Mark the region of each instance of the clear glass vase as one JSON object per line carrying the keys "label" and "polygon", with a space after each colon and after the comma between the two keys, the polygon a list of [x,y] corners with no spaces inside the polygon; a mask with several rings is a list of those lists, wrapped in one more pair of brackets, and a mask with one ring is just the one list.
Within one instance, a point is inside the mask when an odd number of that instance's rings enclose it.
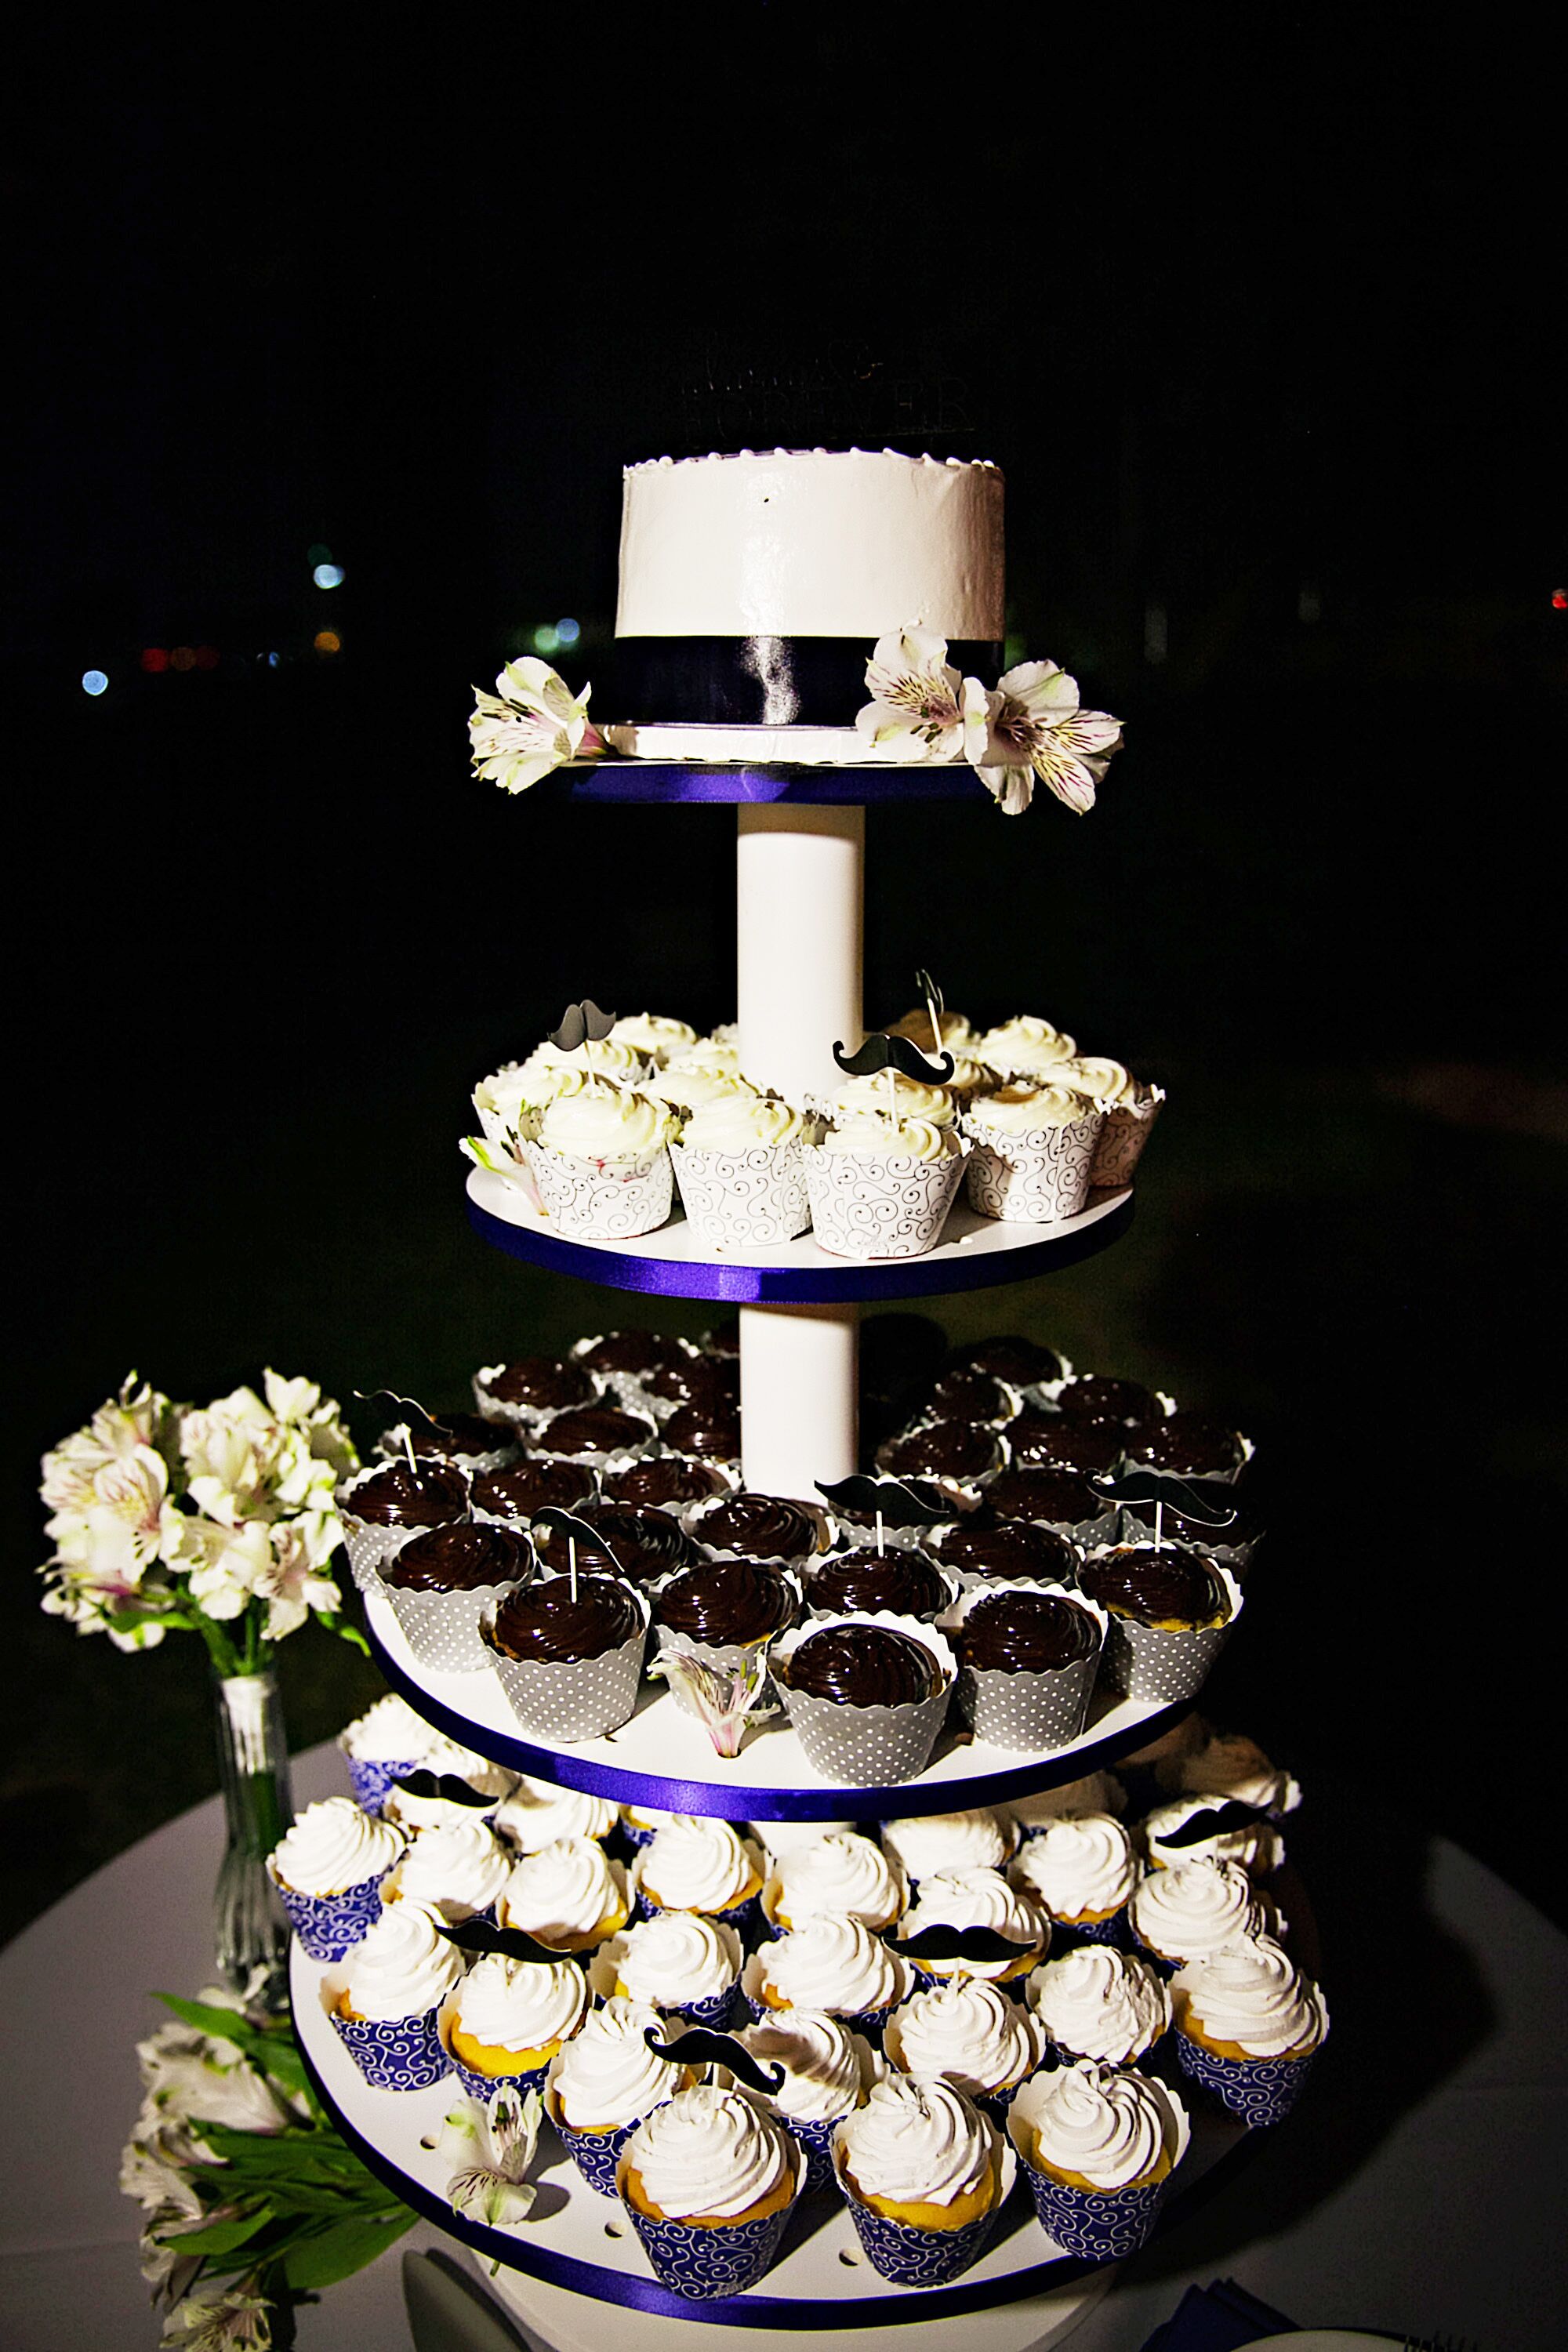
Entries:
{"label": "clear glass vase", "polygon": [[226,1843],[215,1894],[216,1959],[220,1979],[237,1991],[249,1985],[258,1969],[266,1971],[264,1996],[276,2000],[285,1992],[289,1927],[280,1900],[265,1868],[266,1859],[293,1818],[288,1752],[278,1680],[269,1668],[247,1675],[214,1677],[216,1727],[226,1820]]}

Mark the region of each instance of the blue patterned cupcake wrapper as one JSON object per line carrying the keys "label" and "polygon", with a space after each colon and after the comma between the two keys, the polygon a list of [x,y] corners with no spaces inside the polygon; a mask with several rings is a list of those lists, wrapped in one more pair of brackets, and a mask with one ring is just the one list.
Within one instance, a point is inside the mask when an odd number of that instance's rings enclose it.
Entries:
{"label": "blue patterned cupcake wrapper", "polygon": [[721,1991],[698,1998],[679,1997],[680,2012],[691,2025],[721,2031],[728,2030],[737,2000],[738,1985],[732,1984]]}
{"label": "blue patterned cupcake wrapper", "polygon": [[306,1955],[318,1961],[338,1961],[359,1944],[383,1911],[381,1890],[384,1871],[340,1894],[318,1897],[304,1895],[275,1881],[289,1922]]}
{"label": "blue patterned cupcake wrapper", "polygon": [[837,2188],[832,2152],[832,2139],[840,2118],[826,2120],[795,2118],[773,2108],[775,2118],[801,2147],[805,2162],[803,2193],[815,2194]]}
{"label": "blue patterned cupcake wrapper", "polygon": [[710,2300],[742,2294],[758,2284],[773,2262],[793,2209],[793,2202],[771,2216],[727,2227],[703,2228],[678,2221],[650,2219],[623,2197],[622,2200],[659,2282],[669,2291],[695,2300]]}
{"label": "blue patterned cupcake wrapper", "polygon": [[553,2126],[584,2181],[597,2193],[613,2199],[617,2196],[616,2169],[621,2151],[637,2126],[637,2120],[605,2132],[583,2132],[571,2127],[560,2116],[558,2106],[552,2102],[550,2112]]}
{"label": "blue patterned cupcake wrapper", "polygon": [[454,2053],[447,2053],[447,2063],[450,2072],[460,2083],[468,2095],[487,2105],[504,2085],[524,2094],[531,2090],[542,2091],[547,2072],[547,2065],[503,2076],[490,2076],[480,2074],[463,2063]]}
{"label": "blue patterned cupcake wrapper", "polygon": [[[744,1946],[764,1926],[760,1895],[753,1895],[736,1906],[721,1912],[692,1914],[712,1923],[731,1927]],[[639,1885],[637,1892],[633,1916],[637,1922],[652,1918],[667,1910],[679,1908],[651,1902]]]}
{"label": "blue patterned cupcake wrapper", "polygon": [[898,2284],[919,2287],[941,2286],[957,2279],[980,2258],[995,2228],[997,2208],[955,2231],[921,2230],[875,2213],[847,2194],[846,2199],[865,2255],[880,2274]]}
{"label": "blue patterned cupcake wrapper", "polygon": [[1124,1907],[1107,1919],[1078,1923],[1052,1919],[1052,1954],[1059,1954],[1080,1943],[1092,1943],[1109,1946],[1122,1951],[1133,1949]]}
{"label": "blue patterned cupcake wrapper", "polygon": [[452,2069],[439,2036],[435,2009],[419,2017],[388,2021],[345,2020],[335,2009],[329,2012],[333,2025],[372,2087],[395,2091],[413,2091],[426,2088],[443,2081]]}
{"label": "blue patterned cupcake wrapper", "polygon": [[417,1769],[417,1759],[391,1761],[380,1759],[362,1759],[350,1756],[345,1759],[353,1796],[363,1810],[374,1818],[380,1818],[395,1783]]}
{"label": "blue patterned cupcake wrapper", "polygon": [[1179,2064],[1187,2076],[1219,2100],[1229,2113],[1249,2128],[1266,2127],[1281,2122],[1289,2112],[1312,2067],[1316,2052],[1296,2058],[1237,2060],[1215,2054],[1180,2032],[1173,2036]]}
{"label": "blue patterned cupcake wrapper", "polygon": [[1165,2185],[1163,2181],[1110,2191],[1089,2190],[1063,2184],[1028,2165],[1023,2166],[1041,2226],[1066,2254],[1093,2263],[1109,2263],[1132,2255],[1145,2242],[1152,2230]]}

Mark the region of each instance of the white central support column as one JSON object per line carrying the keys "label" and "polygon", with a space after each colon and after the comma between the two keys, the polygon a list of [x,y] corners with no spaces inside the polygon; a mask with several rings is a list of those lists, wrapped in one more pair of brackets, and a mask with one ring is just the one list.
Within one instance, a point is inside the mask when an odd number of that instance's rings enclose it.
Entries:
{"label": "white central support column", "polygon": [[[744,804],[737,812],[737,1003],[742,1066],[749,1077],[800,1106],[807,1096],[826,1096],[841,1079],[831,1052],[839,1040],[852,1053],[862,1041],[863,808]],[[858,1308],[847,1306],[744,1307],[740,1313],[744,1481],[753,1490],[816,1500],[816,1484],[846,1477],[858,1467]]]}
{"label": "white central support column", "polygon": [[840,1480],[857,1470],[858,1308],[853,1306],[742,1307],[740,1313],[743,1484],[754,1491],[820,1502],[816,1483]]}

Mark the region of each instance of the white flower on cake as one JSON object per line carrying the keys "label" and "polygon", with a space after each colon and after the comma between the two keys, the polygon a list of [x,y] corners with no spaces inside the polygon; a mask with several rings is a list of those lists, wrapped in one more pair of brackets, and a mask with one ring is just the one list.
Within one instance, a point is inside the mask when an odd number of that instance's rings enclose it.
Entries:
{"label": "white flower on cake", "polygon": [[586,720],[591,687],[575,698],[559,675],[542,661],[531,656],[508,663],[497,677],[494,696],[475,688],[476,708],[468,723],[474,774],[512,793],[522,792],[578,754],[602,751],[602,740]]}
{"label": "white flower on cake", "polygon": [[436,2142],[437,2152],[457,2168],[446,2189],[454,2211],[494,2227],[512,2227],[527,2217],[537,2193],[525,2179],[535,2151],[543,2105],[536,2089],[521,2094],[513,2084],[504,2083],[488,2104],[462,2099],[446,2116]]}
{"label": "white flower on cake", "polygon": [[966,757],[1007,814],[1019,813],[1030,804],[1036,777],[1075,813],[1086,813],[1094,803],[1096,788],[1121,739],[1120,721],[1107,714],[1080,709],[1077,681],[1050,661],[1023,663],[1006,672],[990,694],[975,679],[963,681],[963,749]]}
{"label": "white flower on cake", "polygon": [[855,726],[879,755],[891,760],[931,761],[956,759],[964,742],[963,685],[958,671],[947,662],[947,640],[939,635],[912,627],[879,637],[866,670],[866,686],[873,699],[858,712]]}

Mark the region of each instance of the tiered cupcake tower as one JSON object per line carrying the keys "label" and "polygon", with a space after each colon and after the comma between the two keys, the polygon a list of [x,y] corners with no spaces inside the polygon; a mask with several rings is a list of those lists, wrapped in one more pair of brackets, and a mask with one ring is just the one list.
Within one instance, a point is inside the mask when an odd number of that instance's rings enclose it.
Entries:
{"label": "tiered cupcake tower", "polygon": [[[323,2012],[320,1969],[294,1948],[295,2010],[309,2067],[346,2138],[407,2202],[481,2254],[532,2326],[561,2348],[595,2341],[595,2303],[621,2305],[615,2325],[638,2341],[669,2340],[673,2319],[698,2317],[709,2326],[869,2330],[891,2347],[898,2328],[966,2315],[964,2342],[1010,2347],[1048,2339],[1110,2274],[1061,2253],[1019,2193],[981,2260],[948,2286],[894,2285],[866,2261],[847,2210],[819,2199],[759,2287],[714,2302],[690,2301],[658,2283],[620,2206],[593,2192],[569,2163],[554,2163],[527,2222],[503,2230],[454,2214],[446,2194],[451,2164],[432,2145],[454,2084],[396,2097],[368,2088]],[[468,1180],[469,1214],[483,1237],[512,1254],[603,1286],[739,1305],[744,1486],[766,1494],[810,1499],[858,1469],[857,1322],[859,1306],[1009,1281],[1096,1253],[1127,1229],[1131,1190],[1096,1196],[1085,1213],[1055,1226],[1005,1224],[956,1207],[941,1244],[924,1255],[879,1264],[830,1256],[808,1237],[743,1260],[702,1250],[679,1221],[632,1243],[565,1239],[495,1177],[478,1170]],[[889,1820],[1014,1801],[1070,1781],[1150,1746],[1192,1705],[1102,1695],[1089,1728],[1054,1752],[1027,1754],[948,1737],[919,1777],[889,1788],[834,1785],[816,1775],[782,1719],[724,1759],[671,1692],[645,1685],[636,1716],[612,1736],[559,1748],[520,1730],[495,1673],[443,1674],[417,1662],[384,1599],[369,1599],[372,1646],[390,1685],[437,1730],[501,1766],[625,1805],[754,1823]],[[832,1046],[862,1035],[860,958],[864,803],[909,798],[907,773],[887,770],[677,769],[622,762],[572,772],[567,788],[578,797],[737,801],[740,1054],[748,1074],[792,1099],[826,1093],[837,1079]],[[1200,2116],[1168,2211],[1246,2144],[1246,2132],[1215,2115]],[[975,792],[969,769],[920,771],[920,797]]]}

